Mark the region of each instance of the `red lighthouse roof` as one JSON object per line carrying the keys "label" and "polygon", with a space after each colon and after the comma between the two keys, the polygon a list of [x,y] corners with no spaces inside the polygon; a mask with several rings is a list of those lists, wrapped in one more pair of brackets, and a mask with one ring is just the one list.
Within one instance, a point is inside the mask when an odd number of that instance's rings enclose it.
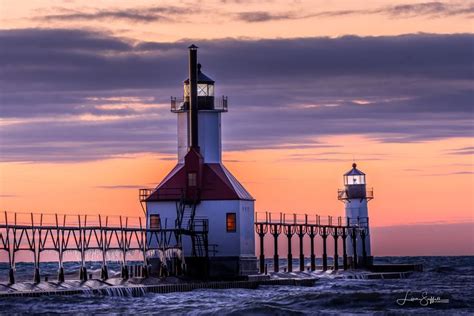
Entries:
{"label": "red lighthouse roof", "polygon": [[[238,180],[220,163],[210,163],[208,164],[203,164],[202,173],[202,182],[200,190],[200,200],[255,200]],[[158,201],[173,201],[180,200],[186,187],[187,176],[186,171],[185,164],[177,164],[156,188],[146,200],[147,202]]]}

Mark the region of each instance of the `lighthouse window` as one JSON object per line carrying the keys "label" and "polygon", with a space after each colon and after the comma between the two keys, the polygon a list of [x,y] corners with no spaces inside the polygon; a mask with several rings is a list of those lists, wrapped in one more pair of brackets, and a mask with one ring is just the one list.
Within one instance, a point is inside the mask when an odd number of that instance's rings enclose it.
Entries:
{"label": "lighthouse window", "polygon": [[193,187],[197,186],[197,174],[195,173],[188,173],[188,186]]}
{"label": "lighthouse window", "polygon": [[208,85],[206,84],[198,84],[197,87],[198,92],[198,96],[208,96]]}
{"label": "lighthouse window", "polygon": [[226,216],[226,228],[227,232],[236,232],[236,213],[227,213]]}
{"label": "lighthouse window", "polygon": [[346,185],[354,185],[365,184],[365,177],[362,175],[354,175],[350,176],[347,176],[345,182]]}
{"label": "lighthouse window", "polygon": [[158,214],[152,214],[154,215],[150,215],[150,225],[149,223],[150,229],[160,229],[160,215]]}
{"label": "lighthouse window", "polygon": [[189,97],[189,84],[185,84],[184,87],[184,95],[185,97]]}

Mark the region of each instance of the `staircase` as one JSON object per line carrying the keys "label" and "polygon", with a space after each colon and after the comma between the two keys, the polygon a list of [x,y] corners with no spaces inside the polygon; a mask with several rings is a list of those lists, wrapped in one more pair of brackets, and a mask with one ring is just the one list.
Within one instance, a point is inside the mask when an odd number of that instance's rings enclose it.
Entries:
{"label": "staircase", "polygon": [[180,201],[176,203],[177,214],[176,223],[176,228],[181,229],[176,239],[182,240],[182,235],[186,235],[190,236],[192,244],[192,255],[196,257],[204,257],[208,258],[209,254],[208,235],[208,219],[196,219],[195,214],[196,212],[197,202],[190,203],[186,200],[184,194]]}
{"label": "staircase", "polygon": [[191,230],[194,221],[196,205],[194,204],[190,205],[180,202],[180,205],[178,206],[177,227],[186,230]]}
{"label": "staircase", "polygon": [[204,235],[200,234],[196,234],[192,236],[193,248],[193,255],[196,256],[200,257],[209,256],[207,255],[205,239],[208,239]]}

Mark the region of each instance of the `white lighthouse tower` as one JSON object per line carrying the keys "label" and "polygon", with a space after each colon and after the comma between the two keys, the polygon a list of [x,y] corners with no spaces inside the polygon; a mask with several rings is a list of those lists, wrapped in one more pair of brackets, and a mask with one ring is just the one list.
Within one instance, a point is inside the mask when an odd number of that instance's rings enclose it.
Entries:
{"label": "white lighthouse tower", "polygon": [[[345,215],[351,226],[357,226],[361,228],[358,233],[356,239],[356,244],[357,262],[367,264],[371,264],[372,261],[370,239],[369,226],[368,203],[373,197],[373,189],[366,189],[366,174],[357,169],[357,164],[353,162],[351,170],[343,175],[345,189],[340,189],[338,193],[338,199],[344,202],[345,206]],[[347,255],[354,260],[354,251],[353,242],[350,235],[346,240]],[[365,245],[363,245],[364,241],[360,233],[362,230],[365,235]],[[366,258],[365,263],[363,256],[365,251]]]}
{"label": "white lighthouse tower", "polygon": [[[193,262],[199,262],[205,256],[210,276],[239,276],[257,273],[257,263],[255,255],[254,224],[254,199],[243,186],[222,163],[221,156],[222,149],[221,140],[221,114],[227,112],[227,97],[215,98],[214,81],[203,73],[201,65],[197,63],[197,47],[193,45],[189,47],[189,78],[184,81],[184,91],[183,98],[171,98],[171,112],[177,113],[178,137],[178,163],[154,190],[143,199],[146,205],[148,227],[177,229],[191,236],[181,241],[187,268],[191,268]],[[203,226],[208,232],[200,237],[195,231]]]}

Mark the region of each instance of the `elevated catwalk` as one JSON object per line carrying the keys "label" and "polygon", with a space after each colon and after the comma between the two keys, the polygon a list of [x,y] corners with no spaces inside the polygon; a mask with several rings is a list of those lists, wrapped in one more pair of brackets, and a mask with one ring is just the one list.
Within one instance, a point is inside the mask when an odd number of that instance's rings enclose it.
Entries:
{"label": "elevated catwalk", "polygon": [[[143,227],[141,218],[89,216],[83,215],[73,216],[69,215],[22,213],[5,213],[0,223],[0,253],[4,259],[8,257],[9,271],[8,279],[10,285],[15,284],[15,269],[18,251],[33,253],[34,271],[33,285],[41,282],[40,265],[43,251],[57,252],[58,276],[57,280],[59,284],[69,280],[65,280],[63,264],[65,253],[73,251],[79,254],[80,267],[78,275],[80,281],[85,282],[93,276],[86,271],[86,253],[91,250],[98,254],[102,265],[100,275],[94,276],[98,282],[108,282],[109,278],[107,264],[109,251],[119,255],[115,260],[120,260],[121,264],[120,280],[132,278],[146,279],[151,276],[165,277],[170,276],[186,278],[186,259],[180,251],[182,229],[148,229]],[[379,273],[396,273],[422,270],[417,265],[397,266],[391,265],[379,266],[368,264],[366,253],[362,254],[362,262],[358,262],[358,257],[355,241],[360,236],[364,242],[368,231],[355,220],[339,217],[322,217],[317,215],[272,213],[255,213],[255,230],[259,238],[259,263],[260,277],[270,274],[267,268],[268,262],[265,257],[265,237],[273,239],[273,276],[278,277],[278,273],[285,272],[290,274],[283,275],[278,279],[296,279],[293,273],[292,237],[299,239],[299,273],[316,271],[318,267],[323,272],[329,270],[336,273],[339,269],[339,252],[338,243],[342,244],[342,266],[344,270],[363,268]],[[286,257],[286,267],[280,268],[278,240],[280,234],[288,243],[288,251]],[[322,266],[316,267],[315,238],[322,238]],[[305,266],[304,241],[306,235],[310,242],[310,266]],[[329,267],[327,248],[328,237],[334,244],[333,265]],[[148,264],[148,259],[158,254],[163,266],[153,267]],[[348,238],[352,241],[354,254],[352,258],[347,255],[346,242]],[[130,254],[139,255],[141,263],[130,266]],[[198,233],[207,234],[206,228]],[[252,280],[250,276],[240,280]],[[203,279],[207,279],[205,274],[203,270]],[[311,274],[306,278],[315,278]]]}

